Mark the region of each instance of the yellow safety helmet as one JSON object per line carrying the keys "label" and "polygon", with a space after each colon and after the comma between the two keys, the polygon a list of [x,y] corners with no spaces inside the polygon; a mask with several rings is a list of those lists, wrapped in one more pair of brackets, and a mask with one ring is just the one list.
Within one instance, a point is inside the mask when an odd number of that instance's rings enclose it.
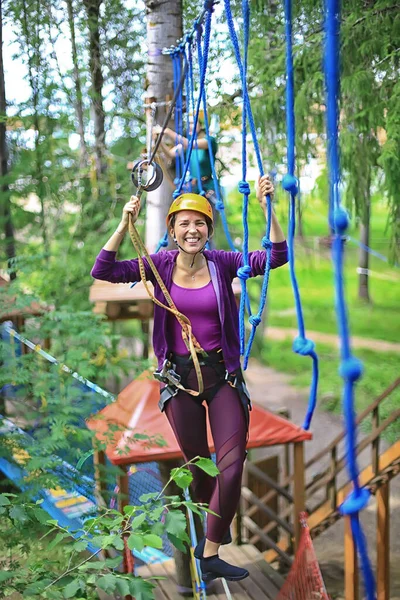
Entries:
{"label": "yellow safety helmet", "polygon": [[166,221],[168,227],[173,214],[183,210],[192,210],[201,213],[210,219],[211,223],[213,222],[213,214],[211,205],[207,199],[199,194],[191,193],[184,193],[174,199],[169,209]]}

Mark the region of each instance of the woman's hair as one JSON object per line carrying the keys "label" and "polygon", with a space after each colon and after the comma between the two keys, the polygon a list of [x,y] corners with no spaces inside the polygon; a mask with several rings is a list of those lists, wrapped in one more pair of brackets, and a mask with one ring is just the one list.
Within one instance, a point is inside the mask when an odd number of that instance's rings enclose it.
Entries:
{"label": "woman's hair", "polygon": [[[214,231],[213,224],[210,218],[205,215],[204,216],[205,220],[207,224],[208,230],[208,237],[212,236]],[[173,229],[175,225],[176,217],[178,213],[173,213],[169,222],[169,227]]]}

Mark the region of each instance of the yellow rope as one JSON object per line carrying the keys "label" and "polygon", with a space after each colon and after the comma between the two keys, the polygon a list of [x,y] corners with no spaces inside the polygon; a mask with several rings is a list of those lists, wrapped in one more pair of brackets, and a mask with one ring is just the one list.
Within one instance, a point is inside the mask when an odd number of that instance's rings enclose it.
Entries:
{"label": "yellow rope", "polygon": [[[197,353],[202,353],[206,356],[206,353],[200,345],[193,334],[190,320],[178,310],[152,260],[135,226],[131,216],[129,217],[129,233],[138,256],[139,267],[141,279],[148,294],[153,302],[169,311],[176,317],[182,328],[182,337],[193,361],[198,383],[199,390],[196,391],[184,388],[181,384],[176,384],[176,387],[192,395],[197,396],[203,392],[204,388],[200,365]],[[152,293],[147,284],[143,256],[145,256],[154,275],[169,305],[168,306],[159,301]]]}

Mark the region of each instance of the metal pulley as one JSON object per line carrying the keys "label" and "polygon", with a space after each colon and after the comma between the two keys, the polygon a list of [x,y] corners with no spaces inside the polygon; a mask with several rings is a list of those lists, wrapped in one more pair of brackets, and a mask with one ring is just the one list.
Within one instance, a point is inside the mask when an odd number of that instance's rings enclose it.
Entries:
{"label": "metal pulley", "polygon": [[[136,196],[140,196],[143,191],[150,192],[156,190],[161,184],[163,180],[163,171],[159,164],[154,161],[150,161],[146,159],[139,159],[134,163],[131,174],[132,182],[138,190]],[[144,173],[145,175],[146,180],[144,182]]]}

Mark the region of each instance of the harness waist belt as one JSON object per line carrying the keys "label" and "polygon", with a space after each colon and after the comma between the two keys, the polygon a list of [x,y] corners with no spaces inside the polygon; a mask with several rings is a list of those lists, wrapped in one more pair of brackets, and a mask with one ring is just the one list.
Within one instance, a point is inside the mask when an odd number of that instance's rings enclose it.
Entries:
{"label": "harness waist belt", "polygon": [[[200,366],[209,366],[219,364],[217,363],[223,364],[224,362],[223,356],[221,350],[215,350],[211,351],[207,351],[207,356],[198,356]],[[177,366],[186,367],[193,367],[193,361],[190,355],[177,355],[173,353],[169,353],[169,360]]]}

